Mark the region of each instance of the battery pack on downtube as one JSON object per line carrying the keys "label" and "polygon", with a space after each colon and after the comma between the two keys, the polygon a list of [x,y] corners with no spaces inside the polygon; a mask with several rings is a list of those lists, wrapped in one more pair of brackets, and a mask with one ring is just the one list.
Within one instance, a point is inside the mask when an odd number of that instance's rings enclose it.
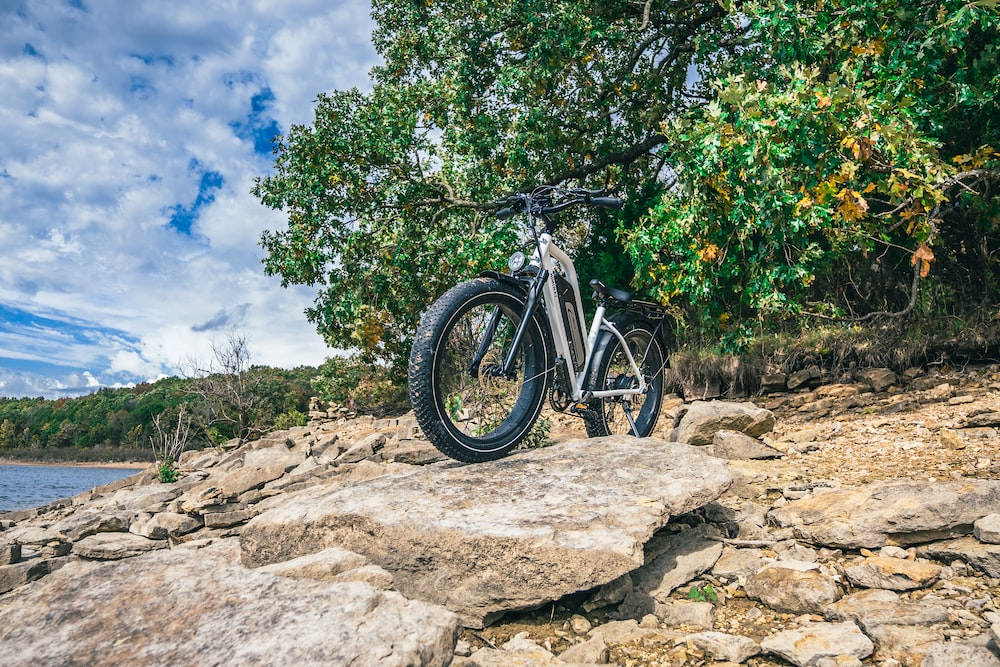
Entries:
{"label": "battery pack on downtube", "polygon": [[510,348],[504,361],[502,371],[505,377],[513,376],[518,353],[528,327],[540,303],[544,284],[549,275],[549,270],[543,270],[536,277],[529,290],[522,318],[518,325]]}

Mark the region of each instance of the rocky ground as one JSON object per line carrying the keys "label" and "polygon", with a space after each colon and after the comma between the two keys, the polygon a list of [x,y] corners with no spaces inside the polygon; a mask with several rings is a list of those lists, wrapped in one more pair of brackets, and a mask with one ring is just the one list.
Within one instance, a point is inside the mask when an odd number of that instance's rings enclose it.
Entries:
{"label": "rocky ground", "polygon": [[[937,368],[896,375],[882,369],[827,379],[814,369],[794,378],[769,378],[770,392],[747,401],[686,402],[671,396],[655,436],[698,445],[648,454],[627,442],[571,446],[585,434],[577,419],[547,412],[554,448],[479,467],[431,466],[442,459],[421,437],[411,416],[377,420],[336,409],[313,415],[318,421],[237,449],[185,454],[181,482],[160,486],[149,473],[39,510],[0,515],[0,663],[63,665],[58,643],[44,641],[54,623],[67,638],[81,618],[94,617],[74,636],[73,654],[80,664],[114,658],[98,614],[107,606],[106,627],[133,615],[136,628],[115,629],[150,636],[149,624],[178,610],[178,625],[236,613],[225,597],[240,598],[241,615],[225,627],[253,623],[254,642],[236,647],[303,664],[329,664],[329,633],[344,633],[343,656],[370,656],[354,664],[451,664],[469,667],[562,664],[788,666],[998,665],[997,636],[1000,624],[1000,456],[995,452],[1000,424],[1000,367]],[[487,547],[490,567],[533,567],[539,558],[552,560],[547,569],[526,569],[531,590],[568,574],[551,551],[579,532],[575,528],[541,545],[540,524],[585,520],[589,527],[641,534],[671,494],[648,484],[674,465],[672,458],[685,460],[672,473],[692,490],[637,555],[641,567],[620,563],[621,547],[588,555],[595,572],[612,560],[622,575],[602,587],[556,580],[553,594],[539,589],[536,606],[513,584],[508,608],[539,607],[496,618],[495,606],[475,617],[480,600],[448,591],[489,589],[492,605],[503,582],[460,571],[463,550]],[[484,517],[500,548],[459,518],[479,505],[474,492],[537,503],[523,527],[498,514]],[[199,644],[144,647],[147,664],[173,664],[187,655],[231,655],[235,645],[223,627]],[[341,626],[321,615],[324,634],[305,633],[294,621],[346,596],[361,610]],[[433,556],[375,557],[405,536]],[[423,532],[400,532],[385,503],[395,503]],[[387,649],[385,631],[365,634],[371,608],[379,610],[379,626],[401,629]],[[452,570],[413,572],[452,557]],[[446,506],[449,514],[436,534],[434,509]],[[467,618],[453,649],[457,620],[443,605]],[[350,541],[370,557],[333,548]],[[397,662],[369,658],[373,651],[389,651]],[[458,529],[466,541],[441,545]],[[709,500],[691,500],[699,483]],[[470,496],[451,493],[468,480]],[[546,507],[566,513],[549,522]],[[139,555],[138,565],[114,569]],[[634,471],[611,470],[616,462]]]}
{"label": "rocky ground", "polygon": [[[820,383],[820,375],[796,391],[779,391],[752,399],[775,414],[775,428],[760,439],[783,454],[775,459],[729,461],[737,481],[707,517],[733,533],[726,549],[758,549],[763,558],[801,558],[818,562],[850,589],[864,590],[851,584],[843,571],[853,563],[878,554],[883,550],[830,548],[796,540],[788,531],[777,530],[767,521],[768,511],[822,491],[863,486],[877,481],[904,478],[931,485],[948,480],[1000,478],[1000,454],[997,449],[1000,430],[1000,365],[957,368],[937,367],[928,371],[915,369],[899,377],[887,371],[867,372],[865,379]],[[981,644],[990,636],[985,630],[1000,620],[1000,569],[988,574],[955,557],[929,585],[903,592],[892,604],[924,600],[948,602],[946,628],[923,617],[916,626],[930,629],[922,636],[918,630],[892,638],[897,649],[877,652],[858,664],[921,664],[923,652],[907,655],[906,646],[936,638],[978,638]],[[706,608],[702,591],[713,590],[712,611],[695,622],[673,626],[687,631],[708,630],[760,640],[819,620],[823,614],[779,611],[746,596],[746,576],[714,576],[711,570],[671,594],[680,606]],[[613,621],[615,612],[580,613],[580,609],[556,605],[465,637],[472,647],[503,645],[513,637],[529,638],[557,653],[580,639],[576,630]],[[713,665],[712,653],[685,641],[685,636],[634,637],[609,649],[610,662],[625,665]],[[550,413],[553,441],[584,437],[578,420]],[[664,415],[654,435],[669,439],[674,417],[685,407],[680,398],[666,401]],[[999,664],[1000,659],[978,656],[940,657],[936,665]],[[794,664],[773,655],[750,657],[743,664],[760,667]],[[887,553],[915,562],[920,549],[912,545],[906,549],[886,547]],[[643,621],[649,628],[671,627],[660,619]]]}

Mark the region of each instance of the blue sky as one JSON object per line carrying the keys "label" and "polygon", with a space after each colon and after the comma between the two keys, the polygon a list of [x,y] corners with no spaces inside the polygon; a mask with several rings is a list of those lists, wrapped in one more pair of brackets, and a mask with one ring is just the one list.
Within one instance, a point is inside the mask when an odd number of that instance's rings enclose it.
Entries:
{"label": "blue sky", "polygon": [[249,192],[255,178],[271,171],[271,137],[295,124],[310,123],[317,93],[368,85],[368,71],[377,58],[370,44],[369,2],[361,0],[0,0],[0,396],[76,396],[104,386],[119,386],[176,374],[188,360],[210,358],[211,345],[234,328],[248,336],[253,362],[282,367],[317,365],[332,353],[302,314],[315,295],[308,289],[281,289],[278,279],[263,275],[260,231],[284,226],[284,216],[263,207]]}

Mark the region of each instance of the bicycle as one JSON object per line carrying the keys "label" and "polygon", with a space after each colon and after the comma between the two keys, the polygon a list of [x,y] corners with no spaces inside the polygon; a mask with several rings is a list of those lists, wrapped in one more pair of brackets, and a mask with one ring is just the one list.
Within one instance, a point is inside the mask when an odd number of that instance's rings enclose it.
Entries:
{"label": "bicycle", "polygon": [[515,194],[496,203],[500,220],[523,214],[532,252],[529,260],[521,250],[513,253],[508,261],[509,274],[490,270],[445,292],[422,316],[410,354],[408,373],[410,399],[421,429],[435,447],[448,456],[467,463],[501,459],[530,434],[547,396],[553,409],[583,417],[589,438],[623,433],[645,438],[653,431],[660,411],[672,332],[665,309],[657,304],[633,299],[631,294],[593,279],[590,283],[597,304],[591,325],[586,325],[580,287],[572,260],[552,239],[557,227],[553,214],[581,205],[620,209],[623,201],[591,190],[540,186],[529,192]]}

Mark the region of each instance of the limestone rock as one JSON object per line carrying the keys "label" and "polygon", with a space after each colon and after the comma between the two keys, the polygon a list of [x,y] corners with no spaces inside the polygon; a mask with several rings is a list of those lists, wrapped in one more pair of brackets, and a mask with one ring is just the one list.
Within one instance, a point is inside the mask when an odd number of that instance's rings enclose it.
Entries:
{"label": "limestone rock", "polygon": [[386,590],[392,587],[393,581],[392,575],[382,568],[369,564],[363,556],[335,547],[314,554],[262,567],[259,571],[297,579],[313,579],[323,581],[362,581],[378,589]]}
{"label": "limestone rock", "polygon": [[912,561],[903,559],[879,556],[866,558],[845,568],[845,574],[854,585],[867,588],[887,589],[893,591],[903,591],[926,587],[934,583],[940,574],[941,566],[925,560]]}
{"label": "limestone rock", "polygon": [[920,666],[923,667],[992,667],[1000,667],[1000,657],[988,647],[968,642],[955,641],[940,642],[932,646]]}
{"label": "limestone rock", "polygon": [[160,512],[144,520],[134,522],[129,531],[150,539],[159,540],[176,537],[190,533],[202,527],[202,522],[190,515],[168,512]]}
{"label": "limestone rock", "polygon": [[168,504],[180,495],[182,491],[178,486],[169,484],[156,483],[121,489],[93,503],[90,509],[97,510],[111,510],[144,511],[154,512],[165,510]]}
{"label": "limestone rock", "polygon": [[49,561],[38,558],[31,559],[7,565],[0,566],[0,595],[17,587],[40,578],[48,574],[50,570]]}
{"label": "limestone rock", "polygon": [[715,433],[713,440],[713,448],[712,453],[715,457],[731,460],[741,459],[752,460],[778,458],[784,457],[784,453],[770,446],[758,439],[736,431],[722,430]]}
{"label": "limestone rock", "polygon": [[449,664],[458,629],[455,616],[439,606],[408,600],[396,592],[376,590],[364,584],[298,581],[244,568],[239,563],[238,547],[229,540],[202,548],[188,546],[147,554],[124,563],[73,562],[34,585],[12,594],[0,608],[0,642],[5,667],[32,667],[36,665],[213,665],[226,666],[295,664],[300,666],[349,665],[360,667],[420,665],[435,667]]}
{"label": "limestone rock", "polygon": [[50,528],[55,531],[64,535],[71,541],[76,541],[93,534],[105,532],[124,532],[129,529],[130,515],[122,511],[109,512],[105,511],[89,511],[85,510],[73,514],[53,524]]}
{"label": "limestone rock", "polygon": [[875,482],[863,487],[835,490],[794,501],[769,513],[771,520],[780,527],[792,527],[799,538],[821,545],[846,548],[876,548],[886,545],[909,545],[968,533],[973,522],[1000,509],[1000,479],[969,479],[958,481],[940,481],[933,484],[902,479]]}
{"label": "limestone rock", "polygon": [[709,657],[717,661],[728,661],[734,663],[741,663],[760,652],[760,646],[752,639],[748,637],[728,634],[719,632],[702,632],[687,636],[688,645],[703,652]]}
{"label": "limestone rock", "polygon": [[203,483],[188,492],[182,506],[185,513],[200,513],[207,507],[224,503],[234,500],[247,491],[261,487],[265,484],[280,477],[284,474],[285,470],[281,465],[264,468],[238,468],[234,470],[214,475]]}
{"label": "limestone rock", "polygon": [[709,602],[699,602],[677,601],[672,600],[668,603],[656,603],[654,613],[661,623],[667,627],[706,630],[711,630],[714,626],[716,617],[715,606]]}
{"label": "limestone rock", "polygon": [[20,544],[0,540],[0,565],[6,565],[18,562],[21,559],[22,549]]}
{"label": "limestone rock", "polygon": [[671,592],[711,568],[721,555],[722,547],[717,530],[707,525],[704,524],[674,533],[664,531],[655,535],[645,547],[645,565],[632,573],[632,579],[637,589],[649,595],[658,602],[667,602]]}
{"label": "limestone rock", "polygon": [[712,574],[717,577],[732,579],[739,577],[748,577],[756,572],[768,563],[774,562],[773,552],[768,553],[760,549],[746,548],[737,548],[726,546],[723,550],[721,556],[712,569]]}
{"label": "limestone rock", "polygon": [[98,533],[89,536],[75,543],[73,547],[73,554],[86,558],[100,560],[115,560],[134,557],[149,551],[168,548],[165,540],[153,540],[129,533]]}
{"label": "limestone rock", "polygon": [[819,613],[828,605],[842,597],[842,592],[833,577],[822,572],[816,564],[793,561],[779,561],[765,566],[746,580],[745,589],[748,596],[761,602],[772,609],[798,614]]}
{"label": "limestone rock", "polygon": [[977,520],[974,524],[974,536],[981,542],[989,544],[1000,544],[1000,513],[994,513]]}
{"label": "limestone rock", "polygon": [[771,431],[774,427],[775,421],[774,415],[769,411],[758,407],[752,403],[739,403],[720,401],[695,401],[681,410],[675,419],[674,426],[669,438],[672,442],[685,442],[692,445],[707,445],[712,443],[716,433],[721,430],[732,430],[756,437]]}
{"label": "limestone rock", "polygon": [[1000,578],[1000,545],[982,543],[972,537],[966,537],[930,544],[919,548],[918,552],[935,559],[950,561],[959,558],[974,568],[983,572],[992,577]]}
{"label": "limestone rock", "polygon": [[942,604],[925,600],[911,601],[902,600],[898,594],[888,590],[868,589],[847,596],[826,608],[824,615],[828,620],[853,621],[877,644],[880,655],[897,656],[909,664],[917,664],[933,643],[944,639],[944,630],[949,625],[949,609]]}
{"label": "limestone rock", "polygon": [[481,627],[485,620],[510,610],[533,608],[567,594],[608,583],[643,564],[643,544],[674,515],[690,511],[716,499],[732,481],[723,461],[704,455],[696,448],[656,440],[614,436],[562,443],[473,466],[448,463],[383,476],[345,488],[314,488],[296,495],[252,520],[241,532],[243,561],[252,566],[267,565],[335,546],[354,551],[393,574],[397,589],[411,597],[436,602],[460,613],[465,623]]}
{"label": "limestone rock", "polygon": [[856,373],[856,379],[869,385],[874,392],[881,392],[886,390],[891,386],[898,383],[898,377],[890,370],[886,368],[876,368],[863,370]]}
{"label": "limestone rock", "polygon": [[872,654],[874,650],[874,644],[851,621],[840,623],[812,623],[803,627],[780,632],[761,641],[760,646],[763,652],[777,655],[800,667],[813,667],[823,658],[835,658],[839,656],[852,656],[862,659]]}

